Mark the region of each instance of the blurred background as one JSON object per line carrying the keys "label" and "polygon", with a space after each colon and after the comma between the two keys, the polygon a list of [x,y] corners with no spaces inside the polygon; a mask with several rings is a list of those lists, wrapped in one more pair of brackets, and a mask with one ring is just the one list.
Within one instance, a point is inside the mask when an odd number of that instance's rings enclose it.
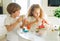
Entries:
{"label": "blurred background", "polygon": [[27,14],[27,11],[29,7],[33,4],[37,4],[41,5],[45,13],[50,16],[53,16],[54,9],[58,8],[60,5],[60,0],[0,0],[0,14],[8,14],[6,10],[7,5],[12,2],[15,2],[19,4],[22,8],[21,10],[21,14]]}
{"label": "blurred background", "polygon": [[[6,31],[6,29],[4,27],[4,21],[6,17],[7,14],[8,16],[8,13],[6,9],[8,4],[12,2],[18,3],[22,8],[21,9],[21,15],[27,15],[28,10],[31,5],[34,4],[39,4],[43,9],[46,16],[44,17],[47,18],[47,19],[50,24],[51,25],[55,28],[52,29],[59,29],[60,25],[60,0],[0,0],[0,38],[1,40],[0,41],[2,40],[3,41],[3,40],[6,41],[4,39],[6,38],[4,38]],[[46,39],[48,40],[46,41],[60,41],[59,38],[60,40],[59,36],[59,33],[60,31],[55,31],[57,32],[52,31],[54,32],[49,32]]]}

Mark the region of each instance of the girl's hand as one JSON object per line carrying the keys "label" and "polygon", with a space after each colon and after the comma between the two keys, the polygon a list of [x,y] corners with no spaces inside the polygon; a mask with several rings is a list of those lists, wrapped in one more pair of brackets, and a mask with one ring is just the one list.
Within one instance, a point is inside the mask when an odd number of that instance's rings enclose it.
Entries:
{"label": "girl's hand", "polygon": [[39,30],[39,33],[38,31],[37,35],[42,36],[46,34],[46,30]]}
{"label": "girl's hand", "polygon": [[37,34],[38,36],[42,36],[44,32],[38,32]]}

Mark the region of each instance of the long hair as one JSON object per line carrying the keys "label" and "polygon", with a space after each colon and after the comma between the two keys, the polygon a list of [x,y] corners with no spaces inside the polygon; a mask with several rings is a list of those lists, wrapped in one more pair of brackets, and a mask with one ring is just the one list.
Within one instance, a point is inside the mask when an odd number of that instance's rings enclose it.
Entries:
{"label": "long hair", "polygon": [[40,10],[40,18],[43,18],[43,11],[41,7],[37,4],[33,4],[28,11],[28,16],[33,16],[32,12],[36,9],[35,8],[37,9],[38,7]]}

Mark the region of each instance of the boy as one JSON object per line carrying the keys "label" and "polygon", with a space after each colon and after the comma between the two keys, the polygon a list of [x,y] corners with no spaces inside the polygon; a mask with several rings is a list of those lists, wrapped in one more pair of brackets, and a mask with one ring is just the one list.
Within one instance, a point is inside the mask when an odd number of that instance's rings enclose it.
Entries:
{"label": "boy", "polygon": [[[21,23],[23,19],[23,16],[21,16],[19,17],[21,7],[17,4],[15,3],[10,3],[7,7],[7,12],[8,12],[10,16],[7,17],[5,21],[5,26],[7,30],[8,34],[7,32],[7,41],[19,41],[19,38],[16,32],[18,30],[16,29],[20,29],[19,28],[22,23]],[[20,18],[17,18],[18,17]]]}

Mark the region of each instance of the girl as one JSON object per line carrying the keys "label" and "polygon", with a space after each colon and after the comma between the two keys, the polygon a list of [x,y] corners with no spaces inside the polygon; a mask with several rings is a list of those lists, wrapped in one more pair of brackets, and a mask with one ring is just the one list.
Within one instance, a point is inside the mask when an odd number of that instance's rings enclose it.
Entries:
{"label": "girl", "polygon": [[49,26],[48,25],[47,21],[43,18],[44,16],[42,8],[37,4],[33,4],[30,8],[28,12],[28,16],[27,21],[25,19],[24,23],[25,22],[26,25],[27,23],[27,29],[34,33],[38,33],[36,34],[42,36],[44,35],[45,32],[46,34],[46,30],[47,31]]}
{"label": "girl", "polygon": [[[23,28],[24,24],[26,25],[28,30],[33,34],[33,38],[32,36],[33,40],[31,41],[46,41],[40,37],[38,37],[40,36],[43,36],[46,32],[48,29],[48,25],[47,21],[43,18],[44,16],[42,8],[37,4],[33,4],[30,8],[28,12],[28,18],[25,20],[23,25],[22,26]],[[38,36],[37,35],[38,35],[40,35]]]}
{"label": "girl", "polygon": [[42,8],[37,4],[33,4],[30,8],[28,12],[28,19],[30,22],[37,21],[31,25],[31,31],[34,32],[36,31],[38,35],[42,36],[46,31],[48,28],[47,29],[48,24],[46,20],[42,17],[44,17],[44,14]]}

